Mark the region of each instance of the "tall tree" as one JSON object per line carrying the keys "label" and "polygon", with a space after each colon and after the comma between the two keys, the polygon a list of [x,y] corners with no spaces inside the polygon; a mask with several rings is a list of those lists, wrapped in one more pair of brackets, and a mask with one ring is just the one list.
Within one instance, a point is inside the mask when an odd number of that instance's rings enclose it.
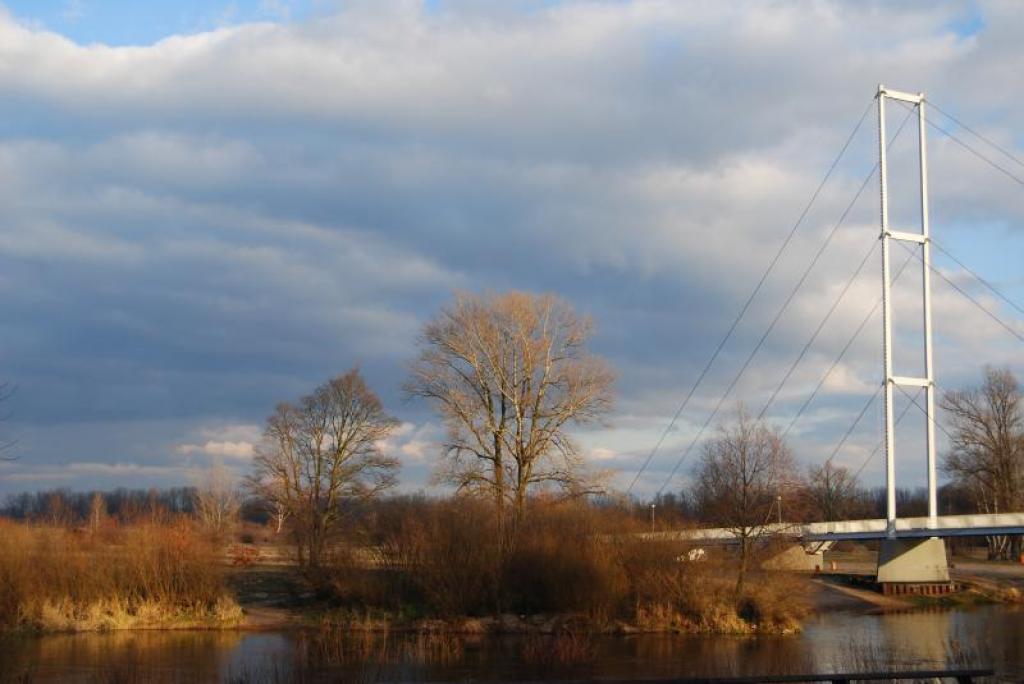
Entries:
{"label": "tall tree", "polygon": [[202,475],[196,486],[194,507],[198,518],[206,530],[214,536],[219,537],[229,532],[237,521],[241,503],[236,480],[220,461],[216,461]]}
{"label": "tall tree", "polygon": [[[978,510],[988,513],[1019,511],[1024,507],[1024,399],[1018,382],[1010,370],[986,368],[982,386],[959,391],[944,393],[941,405],[948,415],[952,427],[950,448],[944,459],[943,468],[954,481],[971,491]],[[990,557],[1006,557],[1019,548],[1019,539],[1013,542],[1005,536],[988,538]]]}
{"label": "tall tree", "polygon": [[386,413],[378,397],[366,384],[358,369],[325,382],[296,403],[281,403],[267,420],[263,441],[254,458],[254,471],[249,481],[251,490],[289,518],[301,563],[311,569],[319,568],[327,545],[338,533],[345,504],[373,498],[394,484],[398,461],[381,453],[380,445],[397,425],[397,421]]}
{"label": "tall tree", "polygon": [[506,541],[513,540],[531,490],[552,485],[574,495],[594,489],[578,447],[569,434],[569,427],[601,419],[611,408],[613,375],[607,364],[586,349],[593,330],[590,320],[577,316],[569,304],[554,296],[511,291],[505,294],[481,296],[462,294],[425,326],[419,341],[420,351],[406,386],[408,394],[429,399],[447,427],[445,451],[437,476],[464,491],[479,492],[494,501]]}
{"label": "tall tree", "polygon": [[820,466],[810,466],[808,470],[808,478],[805,490],[815,519],[826,521],[844,520],[849,514],[858,497],[857,481],[847,468],[834,465],[830,459]]}
{"label": "tall tree", "polygon": [[793,488],[797,481],[793,456],[778,431],[753,418],[740,406],[734,419],[720,426],[718,435],[704,444],[701,458],[694,468],[693,497],[702,520],[731,531],[740,542],[740,565],[736,587],[737,594],[742,592],[747,571],[752,543],[767,533],[776,501],[782,491]]}

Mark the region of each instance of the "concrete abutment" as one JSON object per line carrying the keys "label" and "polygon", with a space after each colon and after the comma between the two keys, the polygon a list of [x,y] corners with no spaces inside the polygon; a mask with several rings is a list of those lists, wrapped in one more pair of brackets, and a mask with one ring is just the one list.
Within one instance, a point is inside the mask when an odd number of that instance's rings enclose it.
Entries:
{"label": "concrete abutment", "polygon": [[944,540],[934,537],[923,539],[885,539],[880,542],[877,570],[877,581],[886,594],[899,593],[945,593],[952,589]]}

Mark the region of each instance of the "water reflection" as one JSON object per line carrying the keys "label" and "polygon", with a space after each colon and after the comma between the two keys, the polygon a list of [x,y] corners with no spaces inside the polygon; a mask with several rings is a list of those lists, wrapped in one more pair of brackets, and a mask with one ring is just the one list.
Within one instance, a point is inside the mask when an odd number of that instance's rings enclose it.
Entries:
{"label": "water reflection", "polygon": [[10,640],[0,643],[0,681],[45,682],[124,682],[449,681],[603,677],[613,679],[649,677],[728,676],[885,668],[941,667],[946,665],[993,666],[1008,682],[1024,679],[1024,612],[999,605],[970,610],[872,614],[834,613],[811,618],[802,634],[788,637],[697,637],[676,635],[521,637],[312,633],[149,632],[51,636]]}

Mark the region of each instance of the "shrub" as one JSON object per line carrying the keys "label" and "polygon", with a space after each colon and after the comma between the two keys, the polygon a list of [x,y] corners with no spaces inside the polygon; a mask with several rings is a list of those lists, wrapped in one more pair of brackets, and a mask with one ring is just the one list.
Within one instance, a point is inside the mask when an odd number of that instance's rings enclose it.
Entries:
{"label": "shrub", "polygon": [[0,521],[0,627],[68,631],[235,621],[240,617],[240,610],[226,594],[223,573],[214,548],[199,538],[186,521],[172,524],[138,524],[101,535]]}

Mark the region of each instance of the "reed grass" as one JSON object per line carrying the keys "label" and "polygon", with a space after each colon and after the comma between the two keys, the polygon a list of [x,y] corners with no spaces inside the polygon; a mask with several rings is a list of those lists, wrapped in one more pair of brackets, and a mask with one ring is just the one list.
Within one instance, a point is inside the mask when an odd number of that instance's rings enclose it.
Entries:
{"label": "reed grass", "polygon": [[223,569],[214,547],[200,536],[186,519],[166,524],[144,523],[92,532],[55,527],[22,524],[0,520],[0,629],[40,631],[83,631],[167,627],[202,627],[233,624],[241,619],[241,610],[226,590]]}

